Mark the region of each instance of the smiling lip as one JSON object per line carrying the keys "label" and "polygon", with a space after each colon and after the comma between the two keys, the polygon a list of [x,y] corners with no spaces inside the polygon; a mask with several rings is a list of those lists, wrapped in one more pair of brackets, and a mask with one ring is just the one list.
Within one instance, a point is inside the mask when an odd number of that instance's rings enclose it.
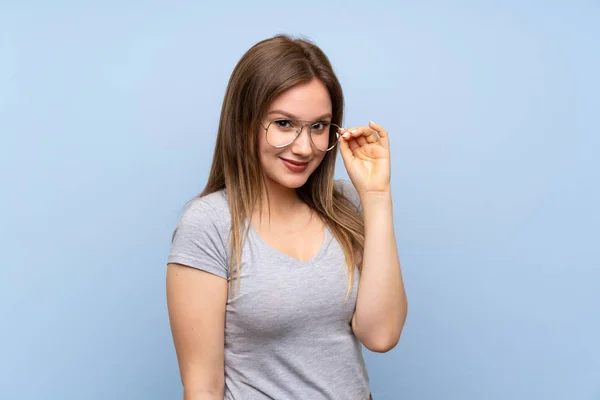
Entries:
{"label": "smiling lip", "polygon": [[281,159],[283,163],[290,171],[295,172],[297,173],[302,172],[307,169],[308,163],[309,162],[300,162],[292,160],[281,158]]}

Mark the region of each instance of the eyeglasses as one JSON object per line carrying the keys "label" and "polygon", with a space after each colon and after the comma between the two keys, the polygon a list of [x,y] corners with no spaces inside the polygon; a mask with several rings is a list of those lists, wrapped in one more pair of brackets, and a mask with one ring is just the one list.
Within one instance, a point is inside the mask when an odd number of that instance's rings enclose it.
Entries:
{"label": "eyeglasses", "polygon": [[286,119],[275,119],[269,123],[266,127],[260,123],[266,132],[266,137],[267,143],[276,148],[283,148],[293,143],[301,134],[306,125],[307,131],[313,145],[320,151],[328,151],[334,148],[339,141],[340,135],[338,131],[341,129],[338,125],[324,121],[314,122]]}

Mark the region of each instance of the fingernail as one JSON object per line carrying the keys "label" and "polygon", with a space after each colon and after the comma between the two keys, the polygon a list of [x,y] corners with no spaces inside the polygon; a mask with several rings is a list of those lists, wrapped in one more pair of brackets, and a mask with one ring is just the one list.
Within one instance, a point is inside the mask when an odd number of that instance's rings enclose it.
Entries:
{"label": "fingernail", "polygon": [[375,125],[377,124],[372,121],[369,121],[370,124],[375,124]]}
{"label": "fingernail", "polygon": [[347,138],[349,136],[349,132],[345,132],[342,136],[343,138]]}
{"label": "fingernail", "polygon": [[351,132],[349,133],[353,133],[351,134],[358,132],[356,131],[358,130],[354,129],[348,132]]}

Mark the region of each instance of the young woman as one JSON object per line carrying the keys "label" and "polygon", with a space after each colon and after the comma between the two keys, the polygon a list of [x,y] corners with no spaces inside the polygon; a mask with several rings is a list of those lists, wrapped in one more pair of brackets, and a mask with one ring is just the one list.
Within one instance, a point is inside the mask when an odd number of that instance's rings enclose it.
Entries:
{"label": "young woman", "polygon": [[[408,309],[394,234],[390,180],[389,134],[379,124],[342,129],[343,101],[342,89],[325,54],[311,42],[286,36],[277,36],[257,43],[243,56],[233,71],[224,99],[211,171],[204,191],[186,209],[175,230],[167,270],[167,298],[172,331],[186,399],[367,400],[370,396],[368,376],[361,352],[361,344],[372,351],[385,352],[393,348],[399,340]],[[338,147],[351,181],[334,181],[334,169]]]}

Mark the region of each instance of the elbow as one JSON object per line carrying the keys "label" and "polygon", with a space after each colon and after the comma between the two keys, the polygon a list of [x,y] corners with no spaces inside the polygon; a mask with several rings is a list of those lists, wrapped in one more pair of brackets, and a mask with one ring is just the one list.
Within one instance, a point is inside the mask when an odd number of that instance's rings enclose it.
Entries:
{"label": "elbow", "polygon": [[386,353],[393,349],[398,345],[403,329],[406,316],[404,312],[402,318],[398,321],[392,324],[389,323],[374,329],[372,326],[367,329],[361,329],[356,324],[352,327],[355,328],[355,333],[365,348],[373,352],[380,353]]}
{"label": "elbow", "polygon": [[216,377],[216,378],[200,381],[196,380],[192,381],[183,382],[184,400],[212,400],[217,399],[222,400],[224,395],[224,378]]}
{"label": "elbow", "polygon": [[222,400],[224,395],[223,389],[214,388],[208,389],[188,389],[184,387],[184,400]]}
{"label": "elbow", "polygon": [[369,351],[379,353],[384,353],[388,352],[397,346],[399,342],[400,338],[400,333],[397,334],[379,335],[379,337],[374,337],[366,339],[362,341],[363,344]]}

